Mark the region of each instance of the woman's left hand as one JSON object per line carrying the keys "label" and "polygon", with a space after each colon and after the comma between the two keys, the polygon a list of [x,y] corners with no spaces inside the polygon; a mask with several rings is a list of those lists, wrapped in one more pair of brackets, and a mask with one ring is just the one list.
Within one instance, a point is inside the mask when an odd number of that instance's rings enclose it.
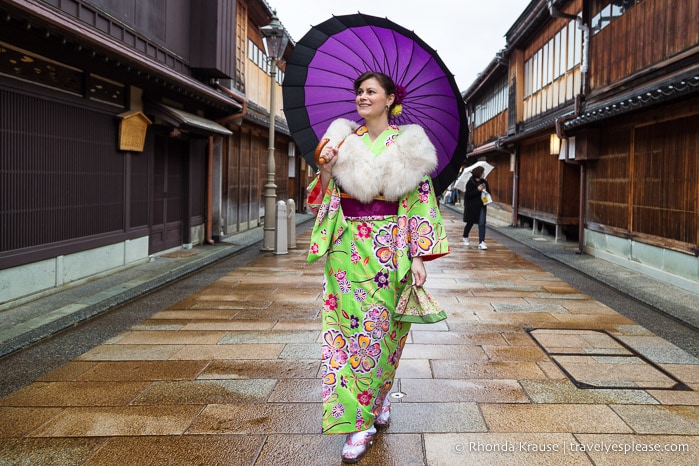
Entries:
{"label": "woman's left hand", "polygon": [[422,257],[414,257],[412,261],[411,270],[413,277],[413,284],[416,286],[423,286],[426,280],[427,276],[426,270],[423,261]]}

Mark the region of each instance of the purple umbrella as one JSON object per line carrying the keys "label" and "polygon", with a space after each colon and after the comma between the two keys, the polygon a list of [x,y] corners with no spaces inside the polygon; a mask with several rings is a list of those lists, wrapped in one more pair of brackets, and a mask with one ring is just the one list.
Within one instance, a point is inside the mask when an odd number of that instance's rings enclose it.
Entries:
{"label": "purple umbrella", "polygon": [[287,63],[283,88],[283,102],[285,115],[292,135],[306,160],[315,168],[314,153],[319,141],[332,121],[338,118],[357,119],[353,84],[355,79],[365,71],[378,71],[391,76],[399,88],[405,89],[402,114],[390,120],[396,124],[420,124],[438,151],[438,166],[432,176],[435,189],[438,195],[456,178],[465,156],[468,133],[464,104],[453,77],[436,52],[412,32],[386,19],[358,13],[353,15],[335,16],[312,28],[296,45]]}

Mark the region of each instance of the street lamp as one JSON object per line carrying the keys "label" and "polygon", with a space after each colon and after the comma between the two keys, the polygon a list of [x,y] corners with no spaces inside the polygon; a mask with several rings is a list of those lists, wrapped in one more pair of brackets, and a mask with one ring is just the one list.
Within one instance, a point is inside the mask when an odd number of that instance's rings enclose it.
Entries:
{"label": "street lamp", "polygon": [[276,111],[275,84],[277,72],[277,63],[283,55],[289,39],[283,26],[277,17],[274,10],[270,24],[260,28],[264,41],[266,52],[270,60],[270,94],[269,137],[267,172],[267,182],[265,186],[265,205],[263,250],[272,252],[275,248],[275,231],[276,197],[275,170],[275,115]]}

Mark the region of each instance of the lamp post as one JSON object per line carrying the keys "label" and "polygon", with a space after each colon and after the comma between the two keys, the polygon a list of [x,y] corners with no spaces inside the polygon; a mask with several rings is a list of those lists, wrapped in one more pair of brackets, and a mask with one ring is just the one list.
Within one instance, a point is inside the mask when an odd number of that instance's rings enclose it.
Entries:
{"label": "lamp post", "polygon": [[275,87],[277,63],[283,55],[289,39],[283,26],[276,15],[274,10],[270,24],[260,28],[263,36],[266,52],[270,60],[270,82],[269,139],[267,170],[267,182],[265,186],[265,202],[263,250],[272,252],[275,248],[275,232],[276,224],[275,220],[276,200],[275,167],[275,118],[276,108]]}

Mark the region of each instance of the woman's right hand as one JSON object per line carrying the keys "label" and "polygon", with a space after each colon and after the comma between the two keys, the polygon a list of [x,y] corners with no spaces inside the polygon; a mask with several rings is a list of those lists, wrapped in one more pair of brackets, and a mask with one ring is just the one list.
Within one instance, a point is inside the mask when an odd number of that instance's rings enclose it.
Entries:
{"label": "woman's right hand", "polygon": [[338,151],[339,151],[337,147],[330,147],[326,145],[321,152],[320,157],[325,160],[320,166],[320,175],[324,191],[327,186],[332,176],[332,169],[337,161]]}
{"label": "woman's right hand", "polygon": [[320,156],[324,161],[321,166],[321,167],[325,166],[330,165],[330,167],[336,163],[338,152],[338,147],[330,147],[326,145],[321,152]]}

